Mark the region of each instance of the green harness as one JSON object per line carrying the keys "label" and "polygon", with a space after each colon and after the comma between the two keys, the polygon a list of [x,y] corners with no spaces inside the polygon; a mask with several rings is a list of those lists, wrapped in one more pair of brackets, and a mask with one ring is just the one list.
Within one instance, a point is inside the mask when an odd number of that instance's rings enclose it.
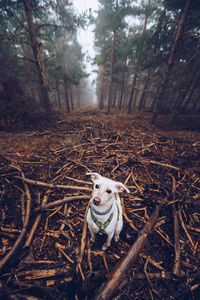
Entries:
{"label": "green harness", "polygon": [[[94,222],[99,228],[100,229],[98,233],[100,234],[98,235],[103,235],[103,233],[105,229],[110,223],[113,217],[114,212],[111,213],[108,219],[104,222],[102,222],[98,221],[94,215],[91,205],[90,208],[91,217]],[[117,220],[119,220],[119,208],[117,202],[116,205],[117,203],[117,207],[118,215]]]}

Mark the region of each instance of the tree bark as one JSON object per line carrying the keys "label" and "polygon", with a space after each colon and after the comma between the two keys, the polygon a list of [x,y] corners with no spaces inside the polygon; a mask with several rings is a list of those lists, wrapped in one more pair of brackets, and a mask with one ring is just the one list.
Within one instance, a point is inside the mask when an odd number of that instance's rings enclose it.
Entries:
{"label": "tree bark", "polygon": [[64,84],[65,96],[65,100],[67,112],[70,113],[69,97],[68,92],[68,87],[67,82],[68,81],[64,80]]}
{"label": "tree bark", "polygon": [[143,89],[142,94],[139,101],[138,109],[141,110],[145,107],[145,99],[146,91],[148,87],[150,78],[151,69],[149,69],[148,72],[144,85]]}
{"label": "tree bark", "polygon": [[105,67],[103,64],[101,67],[101,92],[100,96],[99,107],[101,110],[104,109],[104,97],[103,99],[104,95],[104,79],[105,71]]}
{"label": "tree bark", "polygon": [[135,76],[134,76],[131,88],[131,91],[128,104],[128,113],[131,113],[131,110],[133,101],[133,97],[136,83],[137,79],[137,73],[135,73]]}
{"label": "tree bark", "polygon": [[61,108],[61,103],[60,92],[59,85],[59,81],[56,77],[55,81],[56,87],[55,86],[57,95],[58,103],[59,108]]}
{"label": "tree bark", "polygon": [[[114,62],[115,58],[115,54],[116,38],[116,28],[113,32],[112,51],[111,49],[111,59],[110,76],[109,92],[108,99],[108,110],[107,108],[108,113],[110,113],[111,107],[111,95],[112,91],[113,77]],[[115,9],[117,12],[118,8],[118,0],[116,0],[116,7]]]}
{"label": "tree bark", "polygon": [[157,118],[159,111],[159,107],[163,97],[164,97],[165,92],[169,78],[170,75],[173,67],[176,56],[176,51],[178,43],[181,37],[183,32],[183,28],[187,18],[189,12],[191,1],[192,0],[186,0],[185,6],[180,21],[179,21],[177,30],[174,42],[171,49],[170,55],[162,81],[161,82],[160,88],[158,92],[158,96],[155,102],[154,110],[153,113],[151,121],[151,124],[154,124]]}
{"label": "tree bark", "polygon": [[[138,74],[139,66],[141,62],[142,54],[141,50],[143,47],[143,40],[140,46],[140,49],[137,49],[138,54],[138,58],[136,63],[135,66],[135,75],[133,79],[131,90],[131,93],[129,98],[128,109],[128,113],[131,113],[131,110],[133,102],[134,90],[135,90],[138,77]],[[142,35],[141,33],[141,38],[143,38],[146,32],[147,23],[148,19],[148,14],[146,14],[145,17],[144,25]],[[149,8],[151,4],[151,0],[149,0],[148,2],[148,6]],[[136,97],[134,100],[135,103],[136,99]]]}
{"label": "tree bark", "polygon": [[69,84],[69,91],[70,95],[71,107],[73,111],[74,109],[74,102],[73,95],[72,86],[73,85]]}
{"label": "tree bark", "polygon": [[111,97],[112,91],[113,77],[114,61],[115,58],[114,57],[115,52],[116,40],[116,29],[113,34],[112,48],[111,55],[111,60],[110,77],[109,91],[108,100],[108,110],[107,108],[108,113],[110,113],[111,107]]}
{"label": "tree bark", "polygon": [[77,88],[78,92],[78,107],[79,109],[81,105],[80,101],[81,103],[80,98],[80,86],[79,84]]}
{"label": "tree bark", "polygon": [[121,90],[119,104],[119,110],[121,110],[122,106],[123,97],[124,93],[125,79],[126,75],[127,61],[127,56],[124,63],[123,74],[122,81]]}
{"label": "tree bark", "polygon": [[52,121],[52,113],[49,96],[48,93],[48,88],[46,79],[43,70],[42,66],[42,62],[40,58],[40,44],[38,40],[36,28],[34,24],[33,19],[32,12],[30,4],[30,0],[23,0],[24,7],[28,25],[31,44],[32,49],[38,76],[39,80],[41,98],[41,102],[46,112],[47,119],[50,124]]}
{"label": "tree bark", "polygon": [[190,102],[190,101],[195,90],[199,85],[199,82],[200,78],[199,73],[193,80],[184,98],[182,106],[181,105],[182,110],[184,110]]}
{"label": "tree bark", "polygon": [[64,40],[62,43],[62,66],[63,76],[64,84],[65,96],[66,108],[68,113],[70,112],[69,97],[68,90],[68,86],[67,79],[64,77],[68,75],[67,72],[67,70],[65,60],[64,54],[66,45]]}

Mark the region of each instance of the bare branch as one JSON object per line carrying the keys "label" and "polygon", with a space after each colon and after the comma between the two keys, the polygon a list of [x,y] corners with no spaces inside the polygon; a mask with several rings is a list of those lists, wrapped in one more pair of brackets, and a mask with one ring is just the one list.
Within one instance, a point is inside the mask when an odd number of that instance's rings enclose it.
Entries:
{"label": "bare branch", "polygon": [[20,26],[23,26],[21,27],[25,29],[25,31],[29,32],[28,28],[24,25],[24,23],[12,12],[13,11],[9,9],[5,9],[8,14],[12,17],[14,17],[16,21],[17,21]]}
{"label": "bare branch", "polygon": [[21,44],[23,43],[29,45],[27,46],[31,46],[31,44],[27,41],[17,37],[10,35],[0,35],[0,40],[8,40]]}

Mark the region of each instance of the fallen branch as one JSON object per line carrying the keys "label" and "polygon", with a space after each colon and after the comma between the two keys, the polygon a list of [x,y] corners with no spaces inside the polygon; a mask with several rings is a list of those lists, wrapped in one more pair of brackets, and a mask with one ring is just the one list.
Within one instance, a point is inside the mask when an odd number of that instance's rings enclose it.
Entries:
{"label": "fallen branch", "polygon": [[159,212],[159,205],[157,205],[154,211],[147,222],[143,229],[139,232],[137,240],[135,242],[129,250],[125,257],[119,262],[114,270],[110,275],[108,278],[108,281],[103,284],[98,291],[95,297],[93,298],[96,300],[106,300],[111,299],[114,294],[118,289],[123,279],[126,275],[128,271],[132,266],[141,252],[145,245],[146,245],[148,236],[151,232],[157,220]]}
{"label": "fallen branch", "polygon": [[76,200],[89,200],[91,196],[87,195],[80,195],[82,196],[77,195],[77,196],[66,197],[63,199],[55,201],[37,208],[32,212],[37,213],[44,210],[58,206],[66,203],[69,202]]}
{"label": "fallen branch", "polygon": [[[89,202],[86,209],[84,219],[83,229],[81,241],[81,246],[79,255],[77,259],[77,261],[76,272],[80,271],[80,272],[82,276],[82,271],[81,266],[83,258],[85,247],[86,242],[87,226],[87,214],[90,204],[90,202]],[[84,277],[83,275],[82,277]]]}
{"label": "fallen branch", "polygon": [[[31,230],[28,236],[28,240],[27,238],[25,245],[24,246],[24,248],[29,247],[31,243],[35,232],[39,224],[42,214],[40,213],[36,218]],[[50,191],[51,190],[47,191],[47,193],[44,197],[43,202],[42,200],[42,205],[45,205],[47,201],[49,196]]]}
{"label": "fallen branch", "polygon": [[37,181],[25,178],[19,176],[15,176],[15,178],[22,180],[24,182],[35,185],[43,187],[51,188],[56,189],[72,189],[77,190],[90,191],[91,193],[92,189],[91,188],[76,186],[62,185],[58,185],[46,183],[39,181]]}
{"label": "fallen branch", "polygon": [[172,205],[172,210],[174,222],[174,253],[175,253],[173,269],[173,273],[178,276],[180,275],[181,267],[181,249],[180,245],[179,228],[178,217],[175,204],[175,196],[176,184],[175,179],[172,175],[172,193],[174,202]]}
{"label": "fallen branch", "polygon": [[[56,267],[52,269],[34,269],[23,271],[17,271],[16,274],[17,278],[22,282],[23,281],[31,281],[41,279],[54,278],[58,276],[62,276],[69,275],[69,273],[70,267],[66,264],[63,261],[63,265],[65,266],[60,267]],[[2,278],[8,276],[8,274],[5,274]]]}
{"label": "fallen branch", "polygon": [[147,163],[154,164],[164,167],[170,168],[175,170],[180,171],[180,168],[179,167],[175,167],[175,166],[164,163],[159,162],[152,160],[143,160],[142,158],[141,163]]}
{"label": "fallen branch", "polygon": [[[28,228],[30,212],[31,202],[31,197],[29,189],[27,184],[25,182],[24,184],[27,201],[26,206],[26,214],[25,216],[22,230],[19,236],[10,252],[9,251],[5,257],[0,261],[0,273],[2,272],[6,265],[8,265],[8,264],[12,258],[16,253],[19,249],[21,245]],[[22,178],[24,178],[24,174],[21,169],[20,170],[22,174]]]}

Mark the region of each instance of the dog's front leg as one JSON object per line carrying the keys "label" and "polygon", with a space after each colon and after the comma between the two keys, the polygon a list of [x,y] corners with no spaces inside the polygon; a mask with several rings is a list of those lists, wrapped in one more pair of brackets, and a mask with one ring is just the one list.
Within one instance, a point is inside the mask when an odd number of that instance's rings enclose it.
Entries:
{"label": "dog's front leg", "polygon": [[91,238],[90,239],[93,244],[95,241],[95,233],[93,227],[89,224],[88,223],[89,232],[90,230]]}
{"label": "dog's front leg", "polygon": [[113,238],[114,232],[110,233],[109,232],[107,239],[106,243],[104,243],[103,247],[102,245],[102,250],[105,250],[110,246],[112,238]]}
{"label": "dog's front leg", "polygon": [[116,225],[114,238],[116,243],[117,241],[118,243],[120,233],[122,229],[123,225],[123,221],[121,216],[120,219],[118,221]]}

